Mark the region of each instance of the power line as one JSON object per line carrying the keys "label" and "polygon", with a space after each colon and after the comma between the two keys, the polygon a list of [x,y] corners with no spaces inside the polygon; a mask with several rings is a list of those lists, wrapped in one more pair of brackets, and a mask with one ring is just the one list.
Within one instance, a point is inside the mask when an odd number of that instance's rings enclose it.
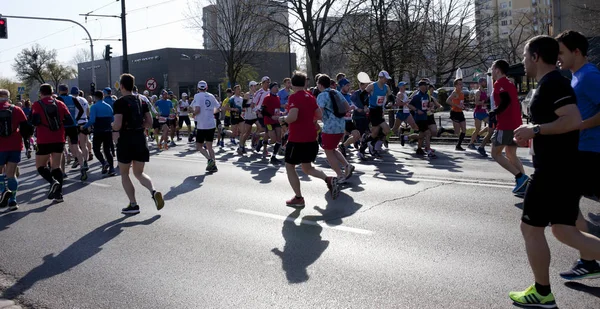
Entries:
{"label": "power line", "polygon": [[[148,27],[142,28],[135,30],[126,32],[128,33],[126,34],[130,34],[138,32],[155,28],[159,27],[176,23],[186,20],[187,20],[187,18],[183,18],[183,19],[178,20],[165,23]],[[104,38],[102,39],[106,39],[116,37],[121,35],[122,34],[118,34],[110,36]]]}
{"label": "power line", "polygon": [[87,13],[87,14],[91,14],[95,12],[96,11],[100,10],[113,4],[117,2],[118,1],[114,1],[114,0],[109,3],[99,8],[93,10]]}
{"label": "power line", "polygon": [[127,14],[128,14],[145,9],[151,8],[157,6],[169,3],[177,1],[181,1],[179,0],[169,0],[159,3],[143,7],[141,7],[134,9],[128,11]]}

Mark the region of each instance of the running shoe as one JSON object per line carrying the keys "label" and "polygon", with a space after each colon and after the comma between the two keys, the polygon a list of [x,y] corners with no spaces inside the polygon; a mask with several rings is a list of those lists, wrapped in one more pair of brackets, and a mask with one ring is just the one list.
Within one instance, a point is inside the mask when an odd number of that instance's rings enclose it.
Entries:
{"label": "running shoe", "polygon": [[327,177],[326,180],[327,186],[330,192],[332,199],[335,200],[339,196],[339,192],[338,179],[335,177]]}
{"label": "running shoe", "polygon": [[351,178],[355,169],[354,165],[348,164],[345,169],[345,178],[347,179]]}
{"label": "running shoe", "polygon": [[161,210],[164,206],[164,200],[161,192],[155,191],[152,194],[152,198],[154,202],[157,209],[157,210]]}
{"label": "running shoe", "polygon": [[6,189],[5,191],[1,193],[0,198],[0,208],[3,208],[7,206],[8,201],[10,198],[12,194],[12,193],[10,190]]}
{"label": "running shoe", "polygon": [[281,156],[285,156],[285,147],[281,147],[278,152],[278,155]]}
{"label": "running shoe", "polygon": [[426,154],[422,148],[418,148],[416,151],[416,154],[420,156],[425,156]]}
{"label": "running shoe", "polygon": [[384,146],[387,148],[389,148],[389,142],[388,138],[390,137],[385,137],[383,141]]}
{"label": "running shoe", "polygon": [[214,164],[214,160],[210,159],[209,159],[207,164],[206,171],[210,171],[212,167]]}
{"label": "running shoe", "polygon": [[278,165],[281,164],[281,161],[275,157],[271,157],[270,162],[270,163],[274,165]]}
{"label": "running shoe", "polygon": [[56,193],[54,197],[53,201],[57,203],[62,203],[64,201],[62,193]]}
{"label": "running shoe", "polygon": [[16,201],[10,201],[8,204],[8,212],[14,211],[19,209],[18,205]]}
{"label": "running shoe", "polygon": [[31,159],[31,150],[27,150],[26,153],[26,157],[29,159]]}
{"label": "running shoe", "polygon": [[523,175],[518,179],[516,181],[516,185],[512,192],[516,194],[517,194],[520,192],[524,193],[526,186],[529,180],[529,178],[527,175]]}
{"label": "running shoe", "polygon": [[169,147],[176,147],[177,146],[175,142],[173,141],[171,141],[169,145]]}
{"label": "running shoe", "polygon": [[130,215],[139,214],[140,212],[140,210],[138,205],[133,206],[130,204],[125,208],[123,208],[121,212],[122,214],[126,214]]}
{"label": "running shoe", "polygon": [[474,144],[470,143],[468,146],[468,149],[475,150],[477,150],[476,146]]}
{"label": "running shoe", "polygon": [[370,155],[371,154],[372,156],[375,150],[374,149],[374,145],[373,147],[372,142],[368,142],[367,144]]}
{"label": "running shoe", "polygon": [[427,154],[428,158],[432,159],[436,159],[437,157],[437,156],[434,152],[430,150],[430,151],[427,152]]}
{"label": "running shoe", "polygon": [[73,169],[77,168],[79,165],[79,163],[77,159],[75,159],[74,162],[71,167]]}
{"label": "running shoe", "polygon": [[218,169],[216,165],[213,165],[209,170],[210,173],[213,173],[218,172]]}
{"label": "running shoe", "polygon": [[177,141],[181,141],[183,139],[181,137],[177,137]]}
{"label": "running shoe", "polygon": [[47,199],[51,200],[55,199],[55,197],[57,193],[60,186],[59,182],[56,181],[51,185],[50,190],[47,196]]}
{"label": "running shoe", "polygon": [[477,152],[478,150],[478,152],[481,156],[486,157],[488,156],[484,148],[482,147],[478,147]]}
{"label": "running shoe", "polygon": [[344,157],[347,157],[346,148],[344,145],[340,144],[338,147],[339,150]]}
{"label": "running shoe", "polygon": [[102,166],[101,173],[102,175],[107,174],[109,169],[109,167],[108,163],[106,163]]}
{"label": "running shoe", "polygon": [[116,176],[116,172],[114,168],[112,167],[110,167],[106,176],[109,177]]}
{"label": "running shoe", "polygon": [[551,308],[558,308],[555,301],[554,295],[551,293],[546,296],[543,296],[538,293],[534,284],[523,291],[518,292],[514,291],[509,293],[509,297],[517,304],[526,307]]}
{"label": "running shoe", "polygon": [[88,179],[88,175],[86,170],[82,167],[81,171],[80,172],[80,180],[83,181],[84,181]]}
{"label": "running shoe", "polygon": [[401,146],[405,146],[405,141],[404,137],[405,138],[404,134],[401,134],[400,136],[400,140]]}
{"label": "running shoe", "polygon": [[366,159],[366,157],[364,153],[360,152],[358,152],[358,154],[357,154],[359,159],[362,161],[365,161]]}
{"label": "running shoe", "polygon": [[90,170],[89,169],[89,167],[87,161],[84,161],[84,165],[83,163],[82,169],[84,169],[86,171]]}
{"label": "running shoe", "polygon": [[340,184],[345,184],[347,180],[348,179],[344,176],[341,176],[337,177],[337,183]]}
{"label": "running shoe", "polygon": [[291,199],[286,201],[286,206],[291,207],[297,208],[301,208],[305,207],[305,201],[303,197],[298,197],[300,198],[293,196],[295,197]]}
{"label": "running shoe", "polygon": [[243,153],[243,151],[240,147],[239,149],[238,147],[237,152],[238,155],[242,155]]}
{"label": "running shoe", "polygon": [[465,149],[460,146],[457,145],[455,149],[457,151],[465,151]]}
{"label": "running shoe", "polygon": [[568,271],[560,273],[560,276],[564,279],[568,280],[572,280],[591,279],[600,278],[600,265],[596,261],[592,261],[587,263],[583,263],[580,259],[574,265],[572,269]]}
{"label": "running shoe", "polygon": [[88,160],[88,161],[92,161],[93,159],[94,158],[92,153],[89,153]]}

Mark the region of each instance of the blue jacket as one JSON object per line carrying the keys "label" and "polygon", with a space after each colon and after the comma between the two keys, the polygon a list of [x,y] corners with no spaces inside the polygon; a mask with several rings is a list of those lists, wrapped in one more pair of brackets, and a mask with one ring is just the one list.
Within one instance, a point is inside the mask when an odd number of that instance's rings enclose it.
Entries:
{"label": "blue jacket", "polygon": [[90,107],[90,115],[88,123],[83,128],[88,128],[93,125],[93,132],[112,132],[112,122],[114,121],[113,110],[109,104],[104,101],[98,101]]}

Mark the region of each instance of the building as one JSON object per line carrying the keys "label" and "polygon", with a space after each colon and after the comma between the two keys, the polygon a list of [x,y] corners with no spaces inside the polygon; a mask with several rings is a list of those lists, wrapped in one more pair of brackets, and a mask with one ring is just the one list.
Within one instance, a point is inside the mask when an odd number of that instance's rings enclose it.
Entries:
{"label": "building", "polygon": [[[225,90],[219,86],[226,77],[226,64],[219,50],[167,48],[128,55],[130,73],[136,77],[136,84],[141,91],[147,89],[146,82],[153,78],[157,85],[156,89],[150,92],[157,95],[163,89],[170,89],[179,95],[184,92],[189,93],[195,93],[198,81],[205,80],[209,85],[209,91],[216,94]],[[270,76],[273,81],[280,81],[289,75],[290,59],[292,62],[290,67],[296,67],[296,55],[292,54],[290,58],[288,53],[256,52],[252,66],[256,80],[265,75]],[[92,82],[92,62],[78,63],[79,87],[87,93]],[[109,84],[107,63],[103,60],[96,60],[95,64],[96,76],[96,89],[103,89]],[[122,57],[116,57],[111,60],[112,75],[110,79],[110,87],[116,90],[118,78],[122,69]],[[243,84],[241,79],[242,89],[247,89],[247,84]]]}
{"label": "building", "polygon": [[600,23],[597,22],[600,18],[600,1],[596,0],[553,0],[553,14],[552,19],[553,21],[551,31],[554,36],[566,30],[573,30],[578,31],[589,37],[596,37],[600,36]]}

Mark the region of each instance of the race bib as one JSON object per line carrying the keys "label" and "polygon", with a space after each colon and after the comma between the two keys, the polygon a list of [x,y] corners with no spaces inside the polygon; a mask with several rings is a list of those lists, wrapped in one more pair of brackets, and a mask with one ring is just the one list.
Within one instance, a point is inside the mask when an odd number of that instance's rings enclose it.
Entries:
{"label": "race bib", "polygon": [[167,122],[167,118],[165,117],[160,116],[158,117],[159,123],[165,123]]}
{"label": "race bib", "polygon": [[168,118],[170,119],[174,119],[177,117],[173,114],[171,114],[171,116],[170,114]]}
{"label": "race bib", "polygon": [[377,106],[384,106],[385,102],[385,98],[387,97],[383,96],[378,96],[377,99]]}
{"label": "race bib", "polygon": [[423,100],[422,103],[422,110],[424,111],[428,110],[429,105],[429,101]]}

